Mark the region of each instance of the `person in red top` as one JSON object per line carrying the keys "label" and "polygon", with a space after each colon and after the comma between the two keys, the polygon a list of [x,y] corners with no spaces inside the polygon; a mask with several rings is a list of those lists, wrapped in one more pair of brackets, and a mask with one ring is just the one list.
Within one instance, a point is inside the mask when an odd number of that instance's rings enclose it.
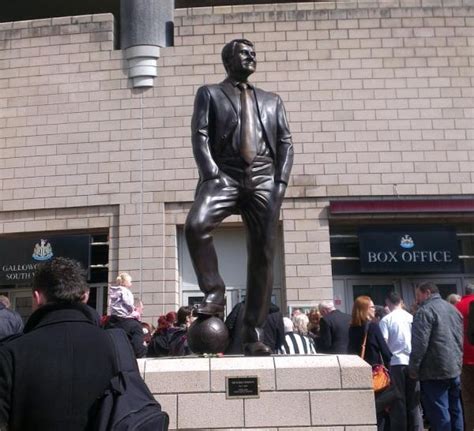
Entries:
{"label": "person in red top", "polygon": [[474,284],[468,284],[465,288],[465,294],[460,301],[454,306],[460,311],[463,316],[464,328],[464,341],[463,346],[464,350],[463,357],[463,364],[461,376],[461,387],[465,418],[465,431],[474,431],[474,345],[470,343],[468,335],[469,310],[471,302],[474,301]]}

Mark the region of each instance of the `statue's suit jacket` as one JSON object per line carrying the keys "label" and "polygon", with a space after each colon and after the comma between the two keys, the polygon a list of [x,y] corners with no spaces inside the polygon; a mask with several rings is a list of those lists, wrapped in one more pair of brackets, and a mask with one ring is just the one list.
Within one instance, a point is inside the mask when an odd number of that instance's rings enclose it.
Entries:
{"label": "statue's suit jacket", "polygon": [[[240,97],[229,78],[218,84],[201,86],[196,94],[192,124],[192,140],[193,150],[200,177],[200,183],[220,176],[218,162],[215,156],[225,146],[232,145],[233,134],[240,123]],[[282,101],[278,95],[254,87],[254,94],[257,104],[257,109],[267,145],[270,147],[275,168],[274,181],[286,183],[287,185],[293,161],[293,147],[285,110]]]}

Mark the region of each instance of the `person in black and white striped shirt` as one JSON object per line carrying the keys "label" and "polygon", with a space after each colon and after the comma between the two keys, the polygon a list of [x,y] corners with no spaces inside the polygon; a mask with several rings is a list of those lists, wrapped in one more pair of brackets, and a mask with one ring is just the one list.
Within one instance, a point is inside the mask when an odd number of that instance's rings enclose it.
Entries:
{"label": "person in black and white striped shirt", "polygon": [[280,354],[315,354],[316,350],[313,342],[307,335],[307,327],[309,320],[305,314],[294,316],[293,321],[286,317],[283,318],[285,331],[285,340],[280,349]]}

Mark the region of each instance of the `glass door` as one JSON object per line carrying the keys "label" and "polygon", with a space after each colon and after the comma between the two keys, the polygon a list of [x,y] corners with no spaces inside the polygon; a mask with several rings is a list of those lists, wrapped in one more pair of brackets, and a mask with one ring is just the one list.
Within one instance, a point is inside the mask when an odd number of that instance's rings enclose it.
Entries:
{"label": "glass door", "polygon": [[461,295],[462,293],[462,279],[453,277],[452,278],[428,277],[422,278],[414,278],[410,280],[410,283],[413,287],[413,292],[417,285],[428,281],[436,284],[440,292],[441,298],[445,299],[451,294],[453,293]]}
{"label": "glass door", "polygon": [[449,295],[453,293],[457,294],[459,290],[457,284],[458,283],[441,282],[437,283],[436,283],[440,292],[441,298],[446,299]]}
{"label": "glass door", "polygon": [[368,296],[371,298],[375,305],[385,306],[385,299],[391,291],[399,291],[399,282],[396,280],[377,279],[373,280],[367,279],[353,279],[348,281],[348,291],[347,298],[351,299],[348,309],[352,310],[353,301],[359,296]]}
{"label": "glass door", "polygon": [[394,290],[394,285],[388,284],[355,284],[352,286],[353,290],[353,296],[354,300],[359,296],[365,295],[370,297],[375,305],[385,305],[385,299],[390,292]]}

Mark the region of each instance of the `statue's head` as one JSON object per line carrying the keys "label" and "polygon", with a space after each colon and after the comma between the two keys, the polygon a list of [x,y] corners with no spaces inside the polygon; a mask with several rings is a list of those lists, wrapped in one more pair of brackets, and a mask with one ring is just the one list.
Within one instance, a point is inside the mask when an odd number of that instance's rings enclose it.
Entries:
{"label": "statue's head", "polygon": [[229,77],[238,81],[243,82],[256,70],[256,54],[254,50],[254,46],[252,42],[246,39],[235,39],[228,43],[223,47],[221,55],[223,64]]}

